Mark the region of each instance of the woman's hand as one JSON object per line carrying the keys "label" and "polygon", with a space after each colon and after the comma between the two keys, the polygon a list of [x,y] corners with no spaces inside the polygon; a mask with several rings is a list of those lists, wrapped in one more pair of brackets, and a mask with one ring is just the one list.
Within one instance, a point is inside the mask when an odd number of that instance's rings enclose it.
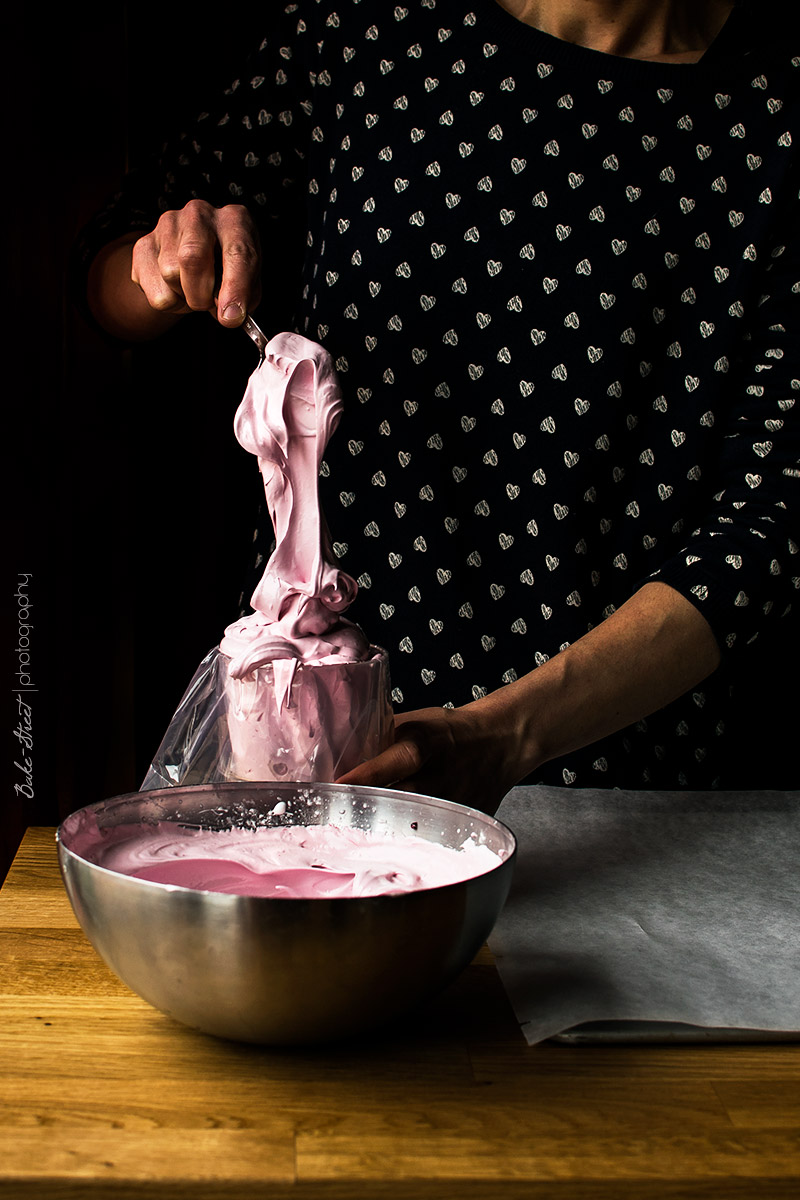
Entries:
{"label": "woman's hand", "polygon": [[202,200],[193,200],[182,209],[163,213],[155,229],[133,245],[131,278],[138,284],[151,307],[163,312],[181,314],[193,311],[212,311],[221,324],[237,327],[260,298],[260,252],[257,232],[247,209],[240,205],[230,205],[217,209]]}
{"label": "woman's hand", "polygon": [[258,233],[248,210],[239,204],[215,208],[202,200],[193,200],[181,209],[164,212],[153,230],[144,236],[130,234],[108,245],[96,258],[89,272],[88,299],[94,316],[106,330],[127,340],[145,340],[161,333],[183,315],[195,311],[212,312],[221,325],[235,329],[257,305],[261,294],[261,254]]}
{"label": "woman's hand", "polygon": [[400,787],[405,790],[442,797],[493,814],[506,792],[533,768],[523,749],[524,729],[513,713],[513,696],[503,689],[490,696],[460,708],[428,708],[396,715],[394,741],[384,752],[347,773],[337,782],[385,787]]}

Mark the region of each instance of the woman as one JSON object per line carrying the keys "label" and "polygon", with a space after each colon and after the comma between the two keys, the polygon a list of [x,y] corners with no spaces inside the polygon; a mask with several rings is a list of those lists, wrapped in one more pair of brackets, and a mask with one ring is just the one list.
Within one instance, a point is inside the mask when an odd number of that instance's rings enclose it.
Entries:
{"label": "woman", "polygon": [[[350,782],[402,785],[494,809],[508,788],[523,779],[581,786],[714,788],[741,782],[741,684],[754,657],[767,662],[796,640],[798,437],[798,285],[796,124],[799,45],[792,29],[765,30],[747,8],[661,0],[481,0],[457,6],[422,0],[382,12],[331,2],[287,4],[239,81],[164,157],[156,175],[133,179],[87,240],[89,302],[97,321],[128,341],[156,336],[191,312],[208,311],[234,329],[266,294],[271,318],[324,342],[337,361],[345,393],[345,417],[327,453],[321,493],[343,563],[362,582],[356,617],[391,654],[397,712],[394,746],[346,777]],[[771,784],[769,757],[761,754],[763,787]]]}

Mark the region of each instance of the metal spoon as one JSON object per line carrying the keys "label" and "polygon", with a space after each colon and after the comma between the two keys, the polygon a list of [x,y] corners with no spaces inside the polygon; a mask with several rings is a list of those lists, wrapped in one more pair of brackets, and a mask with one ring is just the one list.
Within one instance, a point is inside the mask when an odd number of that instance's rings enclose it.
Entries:
{"label": "metal spoon", "polygon": [[266,353],[266,348],[269,339],[248,313],[241,327],[253,341],[258,348],[262,361]]}

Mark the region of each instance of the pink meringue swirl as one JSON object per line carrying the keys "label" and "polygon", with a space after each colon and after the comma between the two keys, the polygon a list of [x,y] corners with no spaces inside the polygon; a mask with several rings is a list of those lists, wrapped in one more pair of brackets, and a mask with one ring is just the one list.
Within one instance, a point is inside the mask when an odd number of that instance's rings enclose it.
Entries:
{"label": "pink meringue swirl", "polygon": [[289,658],[311,664],[362,661],[373,655],[368,640],[359,627],[341,616],[358,592],[355,580],[335,565],[330,535],[320,507],[317,484],[322,454],[342,412],[341,391],[330,355],[319,345],[296,333],[281,333],[269,341],[264,360],[252,375],[235,419],[235,433],[242,447],[257,456],[277,543],[251,599],[253,612],[228,626],[219,649],[231,659],[229,674],[236,679],[267,663]]}

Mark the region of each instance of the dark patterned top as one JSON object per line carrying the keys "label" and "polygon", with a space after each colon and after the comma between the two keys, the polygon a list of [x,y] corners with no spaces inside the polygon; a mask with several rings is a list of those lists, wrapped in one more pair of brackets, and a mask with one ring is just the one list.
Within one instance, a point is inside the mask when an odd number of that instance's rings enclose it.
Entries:
{"label": "dark patterned top", "polygon": [[[345,416],[327,451],[320,488],[337,555],[362,586],[353,615],[390,653],[397,706],[463,705],[544,662],[602,620],[650,578],[663,579],[695,604],[711,624],[724,651],[724,666],[702,686],[631,729],[546,767],[535,778],[580,786],[673,787],[736,786],[737,749],[729,735],[738,672],[750,654],[779,654],[782,639],[798,639],[791,603],[798,584],[798,395],[800,384],[797,120],[800,44],[760,44],[737,13],[700,64],[676,66],[630,60],[576,47],[519,23],[491,0],[460,4],[423,0],[376,6],[361,0],[302,0],[286,5],[241,79],[162,158],[161,208],[182,206],[191,196],[247,204],[260,220],[266,258],[264,324],[281,321],[324,343],[336,359],[346,398]],[[104,237],[154,223],[151,179],[129,180],[124,196],[97,222]]]}

